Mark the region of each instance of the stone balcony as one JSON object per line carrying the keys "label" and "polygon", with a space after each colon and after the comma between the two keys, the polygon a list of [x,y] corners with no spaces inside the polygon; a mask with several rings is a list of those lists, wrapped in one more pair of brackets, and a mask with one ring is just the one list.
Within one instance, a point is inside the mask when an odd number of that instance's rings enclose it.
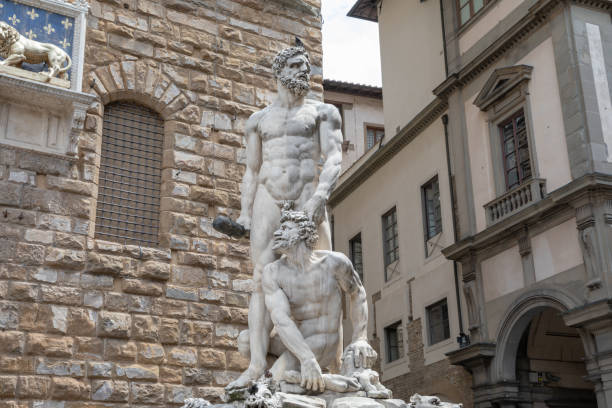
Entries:
{"label": "stone balcony", "polygon": [[501,196],[484,205],[487,221],[487,227],[495,224],[509,217],[527,207],[538,202],[544,198],[546,193],[545,188],[545,179],[532,179],[510,190]]}

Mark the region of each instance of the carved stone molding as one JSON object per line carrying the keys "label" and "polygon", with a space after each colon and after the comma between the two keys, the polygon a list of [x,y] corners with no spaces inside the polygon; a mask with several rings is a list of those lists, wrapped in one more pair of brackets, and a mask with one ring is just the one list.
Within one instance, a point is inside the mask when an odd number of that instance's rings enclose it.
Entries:
{"label": "carved stone molding", "polygon": [[96,97],[88,94],[16,77],[0,73],[0,143],[33,150],[49,153],[73,156],[77,155],[78,139],[83,127],[87,110]]}

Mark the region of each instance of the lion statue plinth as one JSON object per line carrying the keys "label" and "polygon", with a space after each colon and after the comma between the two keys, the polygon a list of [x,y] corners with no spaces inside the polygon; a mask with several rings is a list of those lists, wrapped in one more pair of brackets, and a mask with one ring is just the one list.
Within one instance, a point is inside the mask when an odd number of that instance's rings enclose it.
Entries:
{"label": "lion statue plinth", "polygon": [[68,79],[67,71],[71,68],[72,62],[70,56],[60,48],[50,43],[43,43],[29,39],[21,35],[15,28],[4,22],[0,22],[0,55],[4,60],[0,61],[0,65],[11,66],[21,68],[22,63],[36,64],[45,63],[49,66],[49,71],[45,73],[49,82],[54,77],[66,80]]}

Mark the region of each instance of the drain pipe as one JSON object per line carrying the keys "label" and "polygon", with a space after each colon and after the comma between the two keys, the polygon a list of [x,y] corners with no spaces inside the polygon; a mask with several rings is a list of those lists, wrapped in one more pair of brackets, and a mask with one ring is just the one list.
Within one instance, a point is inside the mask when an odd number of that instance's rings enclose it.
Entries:
{"label": "drain pipe", "polygon": [[[447,168],[451,203],[451,215],[452,219],[454,243],[459,241],[458,233],[456,216],[455,199],[454,184],[452,176],[449,144],[448,121],[448,115],[444,114],[442,117],[442,121],[444,128],[445,144]],[[455,285],[456,296],[460,334],[457,340],[461,347],[467,345],[465,341],[466,340],[466,336],[464,332],[459,283],[459,274],[457,261],[453,260],[454,279]]]}

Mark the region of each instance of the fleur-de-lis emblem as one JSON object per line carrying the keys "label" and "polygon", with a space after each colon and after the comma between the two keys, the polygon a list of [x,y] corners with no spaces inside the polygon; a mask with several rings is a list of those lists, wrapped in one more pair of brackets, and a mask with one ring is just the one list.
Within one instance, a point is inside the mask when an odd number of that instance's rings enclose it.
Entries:
{"label": "fleur-de-lis emblem", "polygon": [[14,26],[18,25],[16,24],[21,22],[22,21],[18,18],[17,18],[16,14],[13,14],[13,16],[8,18],[8,19]]}
{"label": "fleur-de-lis emblem", "polygon": [[29,31],[24,34],[31,40],[34,38],[38,37],[37,36],[31,29]]}
{"label": "fleur-de-lis emblem", "polygon": [[71,45],[67,40],[65,37],[60,43],[60,45],[63,47],[61,48],[67,49]]}
{"label": "fleur-de-lis emblem", "polygon": [[65,19],[61,21],[61,23],[67,31],[73,25],[68,18],[65,18]]}
{"label": "fleur-de-lis emblem", "polygon": [[30,16],[31,20],[35,20],[39,15],[33,7],[32,9],[27,12],[26,14]]}
{"label": "fleur-de-lis emblem", "polygon": [[50,23],[43,27],[43,30],[49,35],[51,35],[54,31],[55,33],[55,29]]}

